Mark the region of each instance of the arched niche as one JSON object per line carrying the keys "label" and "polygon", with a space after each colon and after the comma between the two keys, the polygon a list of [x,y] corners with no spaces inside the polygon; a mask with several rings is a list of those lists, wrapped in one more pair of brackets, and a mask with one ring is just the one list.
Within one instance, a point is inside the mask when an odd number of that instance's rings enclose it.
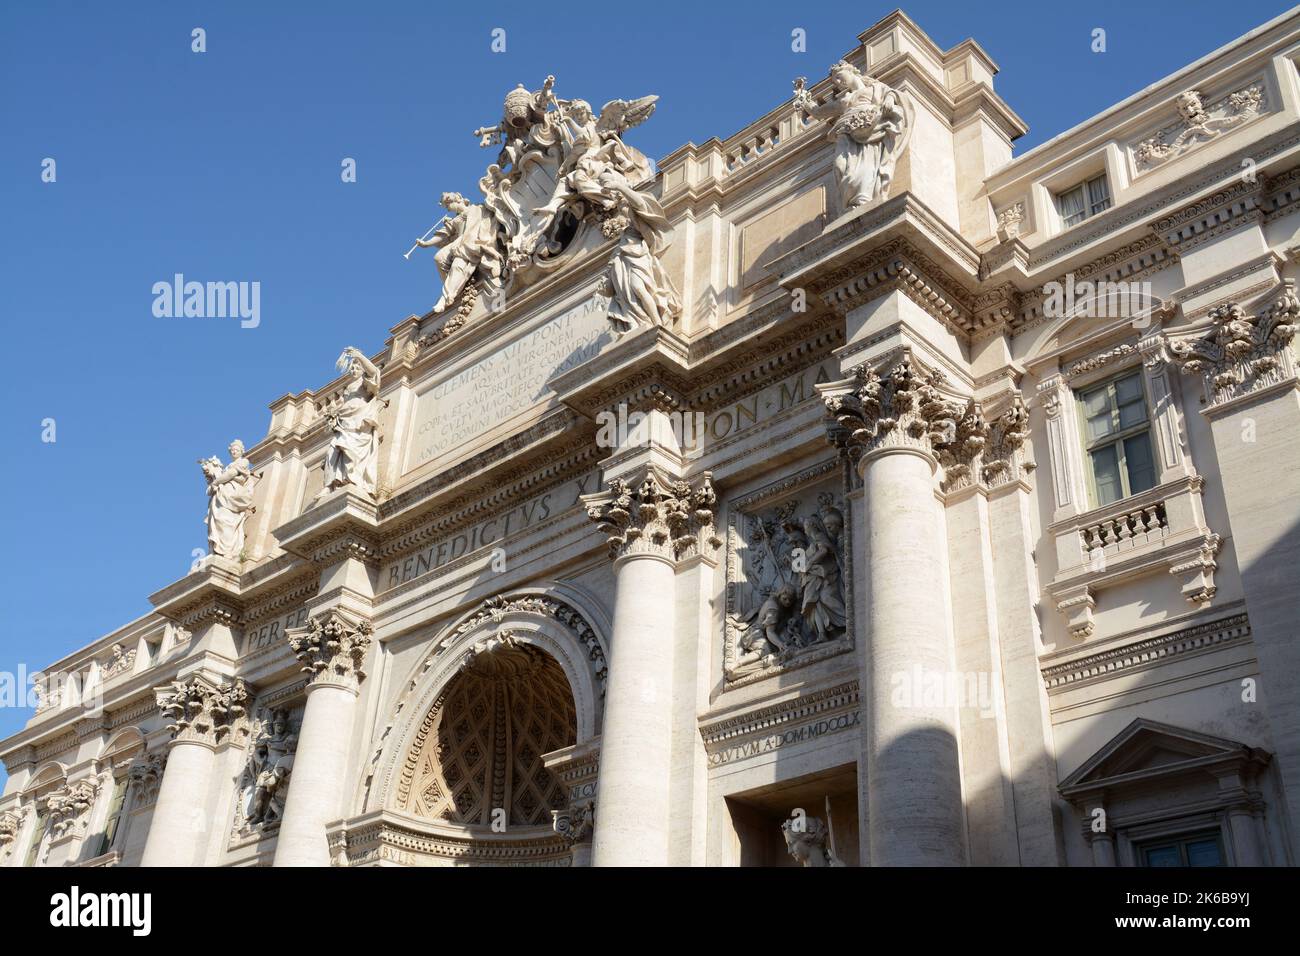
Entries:
{"label": "arched niche", "polygon": [[[607,621],[586,595],[568,586],[524,588],[489,598],[437,634],[427,654],[410,672],[388,721],[363,802],[365,810],[388,809],[426,818],[435,825],[462,782],[431,773],[428,761],[442,744],[451,748],[441,766],[457,766],[462,775],[474,768],[518,768],[521,755],[532,769],[545,749],[588,742],[600,733],[608,658]],[[462,796],[463,806],[440,819],[451,826],[479,826],[496,806],[491,792],[473,802]],[[539,827],[550,818],[536,806],[507,798],[502,801],[515,822]],[[515,781],[521,786],[514,796],[552,794],[530,769]],[[464,749],[475,738],[489,751],[469,760]],[[444,793],[423,797],[432,782]],[[515,712],[505,721],[499,709],[513,706]],[[469,724],[457,735],[461,717]],[[508,738],[503,743],[495,737],[504,730]]]}

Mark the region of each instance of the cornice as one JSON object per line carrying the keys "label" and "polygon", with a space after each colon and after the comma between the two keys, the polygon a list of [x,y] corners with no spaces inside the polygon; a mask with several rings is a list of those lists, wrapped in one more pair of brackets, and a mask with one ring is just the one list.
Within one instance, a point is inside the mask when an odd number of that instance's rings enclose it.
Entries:
{"label": "cornice", "polygon": [[1163,665],[1170,661],[1251,642],[1251,629],[1246,613],[1239,613],[1228,617],[1196,624],[1153,636],[1131,635],[1117,639],[1105,647],[1082,653],[1072,647],[1067,653],[1044,657],[1040,665],[1045,688],[1052,694],[1113,679],[1119,675]]}
{"label": "cornice", "polygon": [[699,730],[706,752],[714,753],[739,740],[770,733],[796,722],[823,715],[851,709],[859,704],[859,688],[856,680],[850,680],[819,690],[790,697],[781,701],[747,709],[742,712],[701,722]]}

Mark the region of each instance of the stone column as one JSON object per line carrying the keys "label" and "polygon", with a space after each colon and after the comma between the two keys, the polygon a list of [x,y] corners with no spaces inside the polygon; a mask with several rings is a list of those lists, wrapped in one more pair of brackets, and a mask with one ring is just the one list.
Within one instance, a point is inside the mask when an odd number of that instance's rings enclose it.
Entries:
{"label": "stone column", "polygon": [[1219,471],[1260,674],[1255,698],[1266,713],[1289,818],[1289,837],[1293,855],[1300,855],[1300,695],[1294,691],[1300,680],[1300,651],[1295,632],[1295,595],[1300,592],[1300,525],[1296,513],[1295,487],[1300,468],[1300,384],[1292,341],[1300,321],[1300,302],[1289,282],[1276,302],[1252,315],[1232,302],[1210,312],[1211,330],[1197,338],[1170,337],[1169,357],[1185,372],[1202,378],[1206,400],[1202,413],[1209,419]]}
{"label": "stone column", "polygon": [[592,864],[598,866],[663,866],[669,861],[669,820],[672,753],[674,624],[676,613],[676,562],[702,545],[715,548],[719,542],[712,530],[714,494],[707,474],[696,490],[652,467],[641,470],[637,480],[612,478],[603,493],[583,496],[589,514],[607,535],[616,577],[615,603],[599,771],[601,810],[594,829]]}
{"label": "stone column", "polygon": [[240,679],[227,683],[217,677],[195,674],[156,691],[160,710],[174,721],[168,726],[173,736],[141,863],[142,866],[201,866],[210,827],[206,816],[209,793],[218,746],[242,725],[249,696],[246,685]]}
{"label": "stone column", "polygon": [[[819,386],[836,421],[830,437],[853,457],[864,485],[858,532],[866,542],[867,621],[860,676],[862,700],[868,713],[862,766],[867,784],[870,858],[871,865],[960,865],[966,861],[964,814],[958,754],[956,709],[949,700],[933,704],[922,691],[930,680],[946,682],[955,671],[949,627],[945,553],[936,494],[937,447],[954,442],[962,405],[939,394],[940,375],[920,371],[907,354],[875,370],[863,365],[850,380]],[[901,683],[913,691],[901,702],[897,690]]]}
{"label": "stone column", "polygon": [[1089,837],[1093,858],[1093,865],[1097,867],[1113,867],[1117,865],[1116,858],[1115,839],[1109,832],[1095,833],[1090,832]]}
{"label": "stone column", "polygon": [[355,706],[364,672],[363,664],[370,645],[372,629],[370,623],[337,607],[314,617],[306,627],[289,630],[288,641],[310,679],[295,759],[275,851],[273,866],[326,866],[330,864],[325,825],[337,818],[341,810]]}

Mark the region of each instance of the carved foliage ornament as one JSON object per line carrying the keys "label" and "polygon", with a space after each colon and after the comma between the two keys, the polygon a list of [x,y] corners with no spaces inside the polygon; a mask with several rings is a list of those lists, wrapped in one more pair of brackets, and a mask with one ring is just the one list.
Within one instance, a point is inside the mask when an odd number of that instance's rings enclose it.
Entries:
{"label": "carved foliage ornament", "polygon": [[567,846],[571,848],[578,844],[590,841],[594,832],[595,816],[595,803],[591,799],[564,810],[552,811],[554,831],[562,838]]}
{"label": "carved foliage ornament", "polygon": [[70,784],[66,784],[48,794],[46,801],[50,831],[55,839],[62,837],[75,826],[81,823],[93,804],[100,785],[99,778],[89,777]]}
{"label": "carved foliage ornament", "polygon": [[1270,307],[1250,316],[1237,303],[1228,303],[1210,312],[1211,329],[1197,338],[1171,338],[1168,348],[1172,361],[1186,373],[1203,375],[1207,397],[1212,407],[1294,376],[1296,371],[1291,345],[1296,334],[1300,305],[1292,283],[1288,282],[1279,297]]}
{"label": "carved foliage ornament", "polygon": [[653,554],[677,560],[717,548],[722,542],[713,529],[716,498],[709,473],[705,473],[694,488],[684,480],[669,481],[650,468],[642,480],[635,484],[622,478],[611,479],[605,492],[582,496],[588,515],[605,535],[612,558],[638,554]]}
{"label": "carved foliage ornament", "polygon": [[908,447],[932,455],[944,470],[942,489],[947,493],[980,482],[992,486],[1016,479],[1034,467],[1021,459],[1023,445],[1028,436],[1028,412],[1017,392],[1010,405],[992,424],[986,418],[980,404],[972,399],[963,402],[945,396],[940,390],[947,382],[942,372],[920,370],[907,356],[887,367],[858,366],[852,378],[818,387],[833,421],[828,427],[828,439],[857,461],[864,455],[891,448]]}
{"label": "carved foliage ornament", "polygon": [[288,636],[290,647],[301,663],[303,673],[309,675],[310,684],[330,684],[355,689],[366,676],[363,663],[370,646],[373,627],[368,620],[349,615],[336,607],[311,619],[305,627],[289,629]]}
{"label": "carved foliage ornament", "polygon": [[1134,160],[1140,172],[1159,165],[1202,143],[1214,138],[1227,130],[1259,115],[1265,104],[1265,93],[1262,84],[1257,82],[1206,105],[1200,92],[1193,89],[1185,90],[1175,98],[1175,105],[1180,115],[1180,120],[1134,146]]}
{"label": "carved foliage ornament", "polygon": [[249,699],[248,687],[239,679],[220,685],[196,674],[185,680],[176,681],[170,689],[165,688],[157,691],[159,707],[163,715],[171,719],[168,729],[176,740],[198,742],[214,745],[222,741],[241,724],[246,712],[245,705]]}
{"label": "carved foliage ornament", "polygon": [[144,755],[127,771],[135,797],[136,806],[141,807],[151,805],[156,801],[167,759],[167,752],[152,752]]}
{"label": "carved foliage ornament", "polygon": [[6,851],[12,845],[16,838],[25,816],[25,808],[20,808],[15,811],[6,811],[0,814],[0,852]]}

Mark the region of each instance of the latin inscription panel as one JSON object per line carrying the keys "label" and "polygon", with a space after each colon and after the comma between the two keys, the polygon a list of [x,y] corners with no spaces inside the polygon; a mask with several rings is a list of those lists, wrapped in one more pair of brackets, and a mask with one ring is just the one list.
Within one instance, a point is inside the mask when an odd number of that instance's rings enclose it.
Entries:
{"label": "latin inscription panel", "polygon": [[550,320],[488,356],[431,386],[417,397],[406,461],[406,472],[459,450],[486,432],[543,401],[547,397],[549,382],[558,374],[592,358],[612,337],[607,317],[608,299],[598,294]]}

